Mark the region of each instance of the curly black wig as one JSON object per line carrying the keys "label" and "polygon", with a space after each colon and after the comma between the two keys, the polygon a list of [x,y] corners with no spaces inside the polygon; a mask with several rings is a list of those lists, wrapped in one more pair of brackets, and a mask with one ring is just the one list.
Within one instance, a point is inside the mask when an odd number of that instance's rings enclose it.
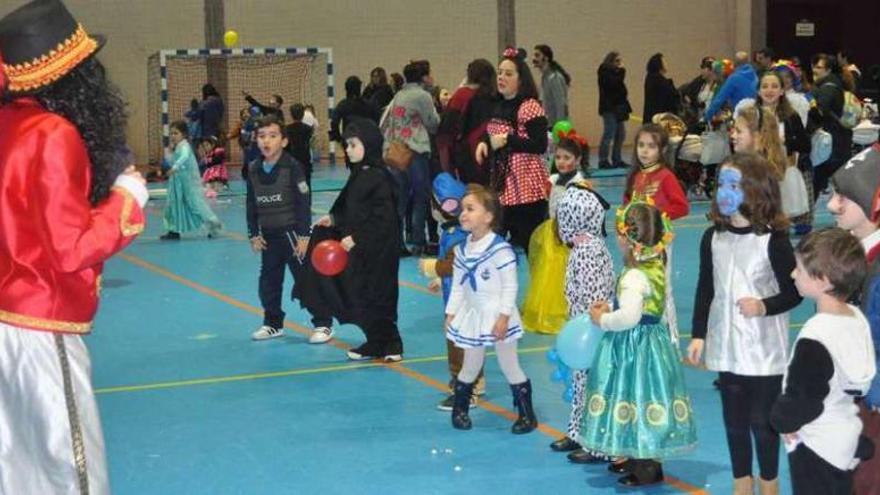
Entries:
{"label": "curly black wig", "polygon": [[86,60],[57,82],[32,94],[46,109],[67,119],[77,128],[86,144],[92,168],[92,184],[89,199],[92,204],[97,204],[108,196],[111,188],[118,175],[130,164],[126,158],[128,154],[125,135],[127,121],[126,104],[119,89],[107,78],[104,66],[96,58],[92,57]]}

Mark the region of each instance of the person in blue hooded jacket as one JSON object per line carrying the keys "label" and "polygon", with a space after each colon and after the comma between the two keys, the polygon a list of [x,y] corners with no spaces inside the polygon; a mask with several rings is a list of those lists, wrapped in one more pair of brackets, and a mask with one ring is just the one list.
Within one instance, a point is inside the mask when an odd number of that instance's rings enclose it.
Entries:
{"label": "person in blue hooded jacket", "polygon": [[758,83],[758,76],[753,67],[749,62],[749,55],[745,52],[737,52],[734,61],[736,68],[720,88],[705,111],[703,119],[706,122],[711,122],[712,118],[722,107],[727,102],[732,110],[743,98],[754,98],[757,93]]}

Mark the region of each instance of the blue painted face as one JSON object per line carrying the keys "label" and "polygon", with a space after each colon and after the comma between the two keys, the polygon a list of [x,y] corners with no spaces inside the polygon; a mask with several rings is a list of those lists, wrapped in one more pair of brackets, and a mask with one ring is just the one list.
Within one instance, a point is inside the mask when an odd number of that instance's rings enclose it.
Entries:
{"label": "blue painted face", "polygon": [[715,200],[719,208],[720,213],[725,216],[730,216],[737,213],[744,200],[744,193],[741,188],[742,173],[737,169],[728,167],[725,167],[720,170]]}

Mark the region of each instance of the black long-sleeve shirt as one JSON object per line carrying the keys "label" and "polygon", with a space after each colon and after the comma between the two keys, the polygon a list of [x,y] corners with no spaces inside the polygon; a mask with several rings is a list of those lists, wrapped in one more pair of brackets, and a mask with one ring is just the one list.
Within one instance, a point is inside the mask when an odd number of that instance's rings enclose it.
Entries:
{"label": "black long-sleeve shirt", "polygon": [[[768,246],[768,255],[779,289],[779,294],[762,299],[766,312],[766,316],[776,315],[790,310],[799,304],[802,299],[797,290],[791,277],[791,273],[795,266],[794,254],[786,231],[774,231],[766,235],[771,236]],[[692,325],[692,337],[696,339],[705,339],[706,335],[710,308],[715,295],[714,284],[714,267],[712,255],[712,238],[717,229],[713,226],[706,230],[700,243],[700,268],[694,306]],[[752,227],[738,228],[729,226],[726,231],[738,235],[746,235],[754,233]]]}
{"label": "black long-sleeve shirt", "polygon": [[771,410],[770,422],[777,432],[785,434],[795,432],[821,415],[824,409],[824,400],[830,392],[829,382],[834,373],[834,363],[826,347],[818,341],[807,338],[802,338],[797,341],[787,374],[785,390],[777,399]]}

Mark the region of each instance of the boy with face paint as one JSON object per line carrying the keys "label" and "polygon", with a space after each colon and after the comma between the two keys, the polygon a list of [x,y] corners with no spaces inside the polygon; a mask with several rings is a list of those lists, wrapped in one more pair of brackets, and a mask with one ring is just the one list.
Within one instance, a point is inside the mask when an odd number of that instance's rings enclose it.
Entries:
{"label": "boy with face paint", "polygon": [[[880,219],[880,198],[878,188],[880,184],[880,144],[875,144],[852,158],[833,175],[830,181],[834,190],[826,208],[834,215],[837,226],[850,232],[861,242],[867,256],[868,272],[859,295],[853,302],[858,303],[869,322],[875,351],[880,348],[880,275],[880,231],[877,224]],[[880,379],[875,376],[865,400],[861,402],[859,415],[864,425],[863,433],[869,437],[876,446],[880,445]],[[880,455],[875,455],[872,459],[861,463],[856,470],[854,484],[856,494],[880,493]]]}

